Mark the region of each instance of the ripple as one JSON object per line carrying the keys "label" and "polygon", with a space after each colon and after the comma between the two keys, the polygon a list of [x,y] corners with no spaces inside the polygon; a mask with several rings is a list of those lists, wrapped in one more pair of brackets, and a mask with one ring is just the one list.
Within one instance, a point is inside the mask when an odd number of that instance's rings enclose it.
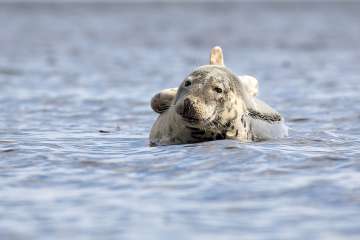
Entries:
{"label": "ripple", "polygon": [[[47,239],[49,235],[62,239],[240,239],[358,239],[360,235],[360,173],[359,80],[360,72],[358,66],[359,32],[355,23],[359,22],[359,4],[323,4],[319,3],[285,4],[247,4],[227,3],[202,5],[203,4],[114,4],[76,5],[58,4],[52,7],[40,4],[25,7],[4,5],[0,9],[1,42],[0,69],[0,239]],[[149,107],[149,98],[160,89],[177,86],[195,65],[206,63],[209,48],[215,44],[223,46],[227,64],[235,73],[255,75],[260,81],[260,97],[283,114],[290,127],[289,138],[255,142],[242,142],[227,140],[179,145],[149,147],[148,135],[156,116]]]}

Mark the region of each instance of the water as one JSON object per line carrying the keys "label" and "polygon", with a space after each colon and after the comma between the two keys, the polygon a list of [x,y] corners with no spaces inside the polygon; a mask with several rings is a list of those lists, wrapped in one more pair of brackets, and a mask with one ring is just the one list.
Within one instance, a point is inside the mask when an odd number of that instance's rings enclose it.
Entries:
{"label": "water", "polygon": [[[72,5],[68,4],[48,5],[0,5],[0,239],[285,239],[360,239],[360,97],[359,93],[360,59],[360,4],[321,4],[202,4]],[[225,64],[238,74],[254,75],[260,80],[260,96],[284,115],[290,128],[288,139],[243,144],[229,140],[187,145],[148,147],[148,133],[156,117],[149,107],[150,97],[160,89],[176,86],[194,67],[207,63],[210,47],[222,45],[225,56]]]}

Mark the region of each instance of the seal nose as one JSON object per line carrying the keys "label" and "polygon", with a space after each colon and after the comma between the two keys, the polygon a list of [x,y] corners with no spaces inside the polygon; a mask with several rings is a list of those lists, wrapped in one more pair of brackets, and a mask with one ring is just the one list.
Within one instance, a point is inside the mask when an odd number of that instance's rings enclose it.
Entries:
{"label": "seal nose", "polygon": [[184,99],[183,108],[183,114],[181,114],[185,117],[190,118],[196,118],[196,113],[197,113],[194,103],[191,99],[187,98]]}
{"label": "seal nose", "polygon": [[192,103],[192,102],[189,98],[185,98],[184,101],[184,110],[187,109],[191,108],[193,104]]}

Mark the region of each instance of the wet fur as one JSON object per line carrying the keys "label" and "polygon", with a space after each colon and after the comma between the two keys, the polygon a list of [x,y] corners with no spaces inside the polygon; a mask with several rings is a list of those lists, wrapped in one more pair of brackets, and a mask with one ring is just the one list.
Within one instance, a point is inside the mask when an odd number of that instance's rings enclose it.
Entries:
{"label": "wet fur", "polygon": [[[257,105],[255,100],[246,90],[237,77],[229,70],[223,66],[211,65],[206,65],[197,69],[187,77],[179,87],[175,97],[167,110],[163,110],[152,128],[150,135],[150,141],[151,145],[155,145],[193,143],[207,141],[225,139],[237,139],[247,141],[257,140],[262,138],[261,133],[254,131],[253,125],[255,120],[261,121],[270,124],[280,123],[282,119],[280,115],[273,111],[265,112],[261,112],[257,111]],[[198,114],[202,117],[200,121],[184,121],[184,119],[179,113],[179,104],[182,105],[185,97],[191,99],[194,103],[194,115]],[[214,102],[214,95],[210,92],[210,88],[220,84],[224,91]],[[192,81],[192,87],[188,88],[184,87],[184,82],[189,79]]]}

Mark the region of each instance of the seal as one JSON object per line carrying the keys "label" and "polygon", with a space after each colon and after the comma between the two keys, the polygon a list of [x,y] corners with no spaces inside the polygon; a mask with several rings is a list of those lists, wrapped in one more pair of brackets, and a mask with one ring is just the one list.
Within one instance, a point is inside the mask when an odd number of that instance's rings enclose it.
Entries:
{"label": "seal", "polygon": [[243,141],[252,141],[285,137],[288,133],[283,117],[279,113],[263,102],[256,98],[258,91],[258,83],[255,78],[248,76],[239,77],[223,65],[223,55],[220,47],[216,47],[211,50],[210,59],[210,64],[199,67],[186,77],[178,88],[166,89],[155,95],[151,101],[151,107],[155,112],[160,113],[150,132],[150,145],[160,145],[194,143],[205,141],[228,139],[235,139]]}

